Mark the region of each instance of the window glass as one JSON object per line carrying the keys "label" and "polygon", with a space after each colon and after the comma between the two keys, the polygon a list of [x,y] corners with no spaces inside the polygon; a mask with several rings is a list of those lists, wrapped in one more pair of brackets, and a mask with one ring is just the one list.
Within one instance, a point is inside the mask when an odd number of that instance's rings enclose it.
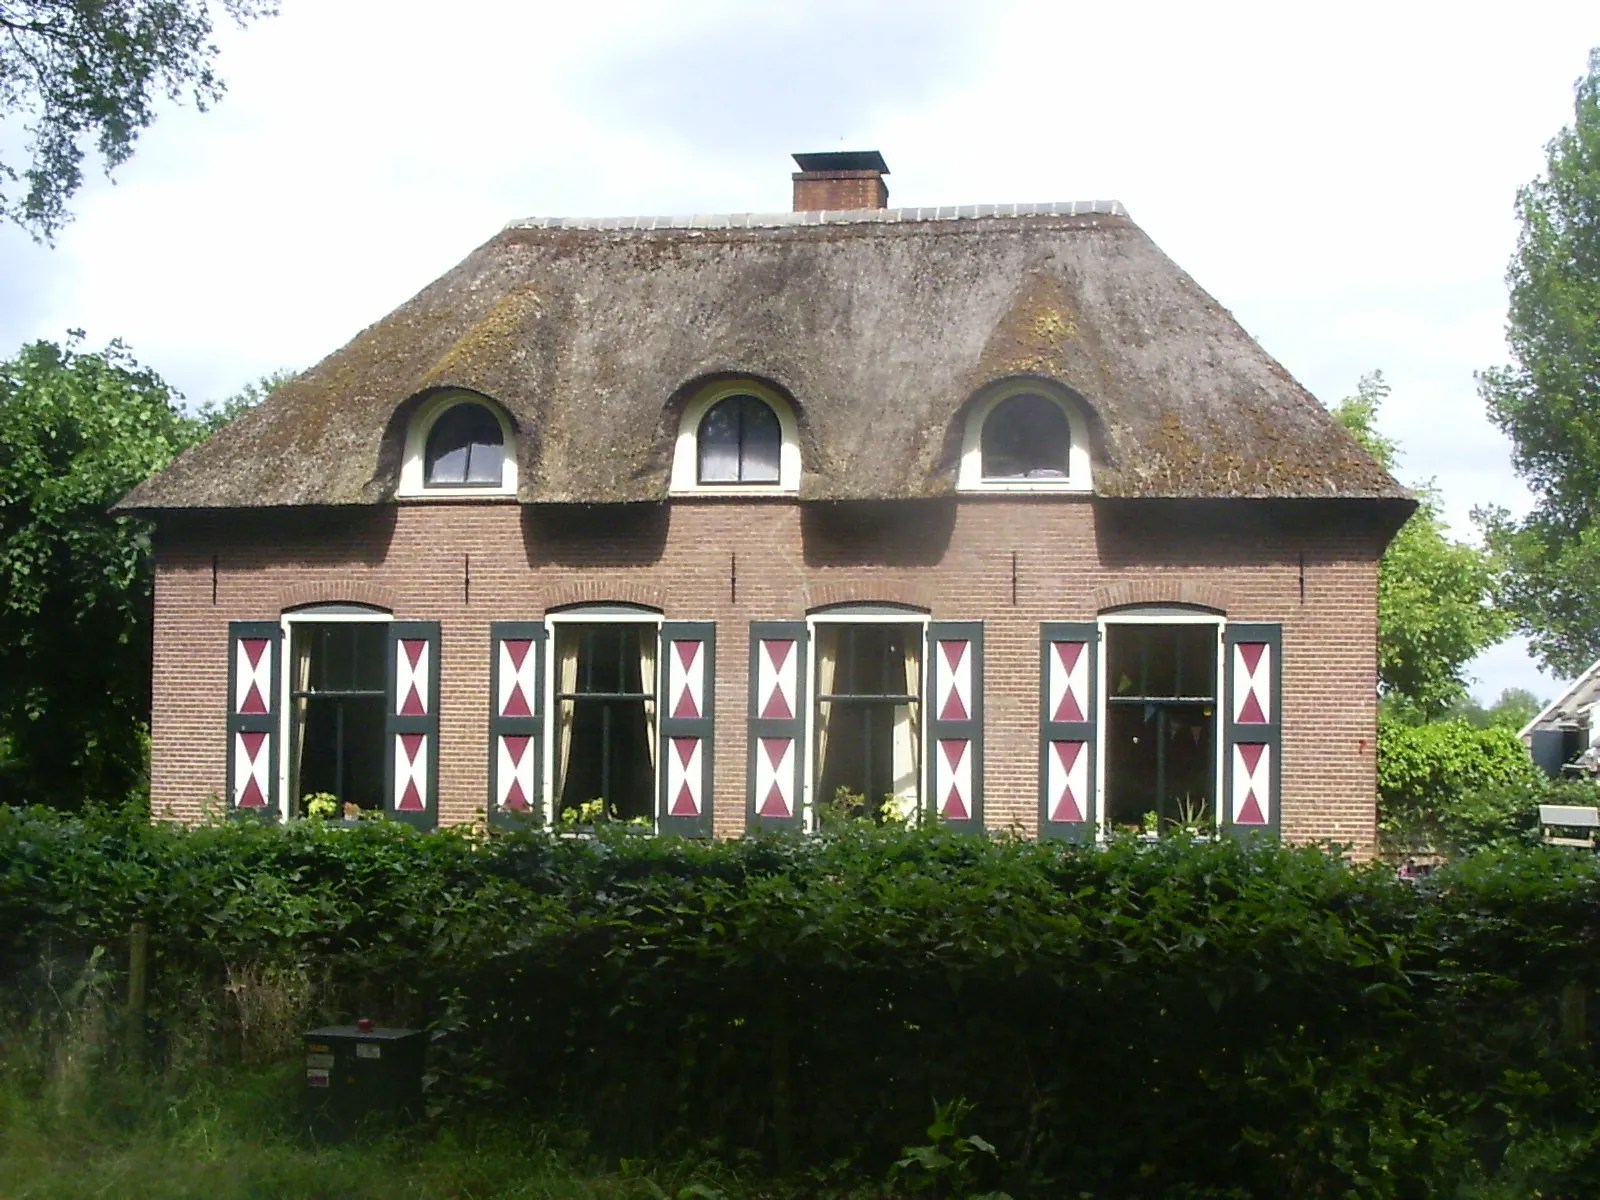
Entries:
{"label": "window glass", "polygon": [[697,431],[698,453],[698,481],[703,484],[734,483],[775,484],[780,482],[781,426],[777,415],[769,405],[756,396],[736,395],[719,401],[703,416]]}
{"label": "window glass", "polygon": [[880,816],[886,804],[902,812],[914,808],[920,790],[922,625],[912,624],[820,623],[816,627],[816,679],[815,764],[817,804],[836,814]]}
{"label": "window glass", "polygon": [[382,809],[383,795],[388,624],[383,622],[306,622],[291,623],[290,652],[290,791],[298,815],[306,814],[305,801],[312,796],[333,796],[336,815],[353,816],[363,810]]}
{"label": "window glass", "polygon": [[429,432],[425,454],[425,481],[428,486],[496,486],[501,483],[504,456],[503,433],[499,421],[483,405],[464,403],[449,408],[436,421]]}
{"label": "window glass", "polygon": [[1071,439],[1069,421],[1059,404],[1042,395],[1025,394],[1008,398],[995,406],[985,419],[981,440],[982,474],[985,479],[1067,479]]}
{"label": "window glass", "polygon": [[1216,808],[1216,674],[1218,631],[1214,624],[1111,624],[1107,626],[1106,816],[1111,826],[1157,834],[1179,828],[1202,833],[1214,829]]}
{"label": "window glass", "polygon": [[655,712],[657,629],[654,624],[628,622],[564,623],[555,626],[556,711],[555,797],[558,820],[566,813],[586,824],[600,819],[651,820],[654,810],[656,737]]}

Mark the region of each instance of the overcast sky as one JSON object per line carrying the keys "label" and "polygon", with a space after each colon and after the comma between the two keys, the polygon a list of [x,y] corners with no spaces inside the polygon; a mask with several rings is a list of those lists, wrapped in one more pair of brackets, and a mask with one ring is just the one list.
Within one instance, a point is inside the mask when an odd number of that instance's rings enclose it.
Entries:
{"label": "overcast sky", "polygon": [[[271,369],[307,367],[412,295],[513,218],[787,210],[792,150],[881,149],[889,163],[893,206],[1113,198],[1315,394],[1329,402],[1351,393],[1362,373],[1381,368],[1394,389],[1379,426],[1403,445],[1402,481],[1435,480],[1457,534],[1470,537],[1474,504],[1527,505],[1501,436],[1485,421],[1472,374],[1504,359],[1505,269],[1515,244],[1514,191],[1544,169],[1544,145],[1572,116],[1572,86],[1600,35],[1600,4],[1077,4],[870,0],[565,4],[476,0],[282,0],[282,15],[243,32],[219,31],[229,95],[209,114],[168,108],[111,185],[94,173],[54,250],[0,227],[0,353],[81,327],[93,346],[117,336],[193,401],[223,398]],[[1474,664],[1480,698],[1514,685],[1553,695],[1515,642]]]}

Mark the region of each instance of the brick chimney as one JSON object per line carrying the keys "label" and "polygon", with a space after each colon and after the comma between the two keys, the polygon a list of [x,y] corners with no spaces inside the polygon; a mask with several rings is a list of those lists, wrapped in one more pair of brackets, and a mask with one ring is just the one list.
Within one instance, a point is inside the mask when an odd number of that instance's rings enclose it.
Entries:
{"label": "brick chimney", "polygon": [[800,170],[793,174],[793,208],[796,212],[825,210],[842,211],[885,208],[889,192],[882,178],[890,172],[881,154],[876,151],[844,151],[819,153],[795,153],[793,157]]}

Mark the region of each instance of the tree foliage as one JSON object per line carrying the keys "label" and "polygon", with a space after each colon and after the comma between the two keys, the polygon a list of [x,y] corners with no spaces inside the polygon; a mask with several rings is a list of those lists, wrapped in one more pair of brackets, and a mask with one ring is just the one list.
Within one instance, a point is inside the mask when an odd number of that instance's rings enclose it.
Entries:
{"label": "tree foliage", "polygon": [[[1465,667],[1470,660],[1505,636],[1509,623],[1492,599],[1494,572],[1491,557],[1476,547],[1449,538],[1439,513],[1437,494],[1429,483],[1414,487],[1419,492],[1419,508],[1395,536],[1379,567],[1379,681],[1390,708],[1414,720],[1433,720],[1466,699]],[[1376,431],[1376,416],[1389,391],[1380,371],[1361,378],[1356,395],[1336,404],[1332,414],[1388,469],[1394,471],[1399,452],[1396,444]]]}
{"label": "tree foliage", "polygon": [[147,522],[107,511],[123,494],[215,427],[220,413],[236,413],[271,390],[273,376],[195,417],[180,409],[177,396],[155,373],[138,365],[119,342],[98,353],[83,352],[77,334],[63,346],[40,341],[0,365],[0,563],[5,585],[0,595],[0,798],[74,804],[87,796],[115,801],[136,788],[143,772],[150,689],[152,588],[150,528]]}
{"label": "tree foliage", "polygon": [[1524,688],[1504,688],[1495,702],[1487,707],[1469,699],[1453,707],[1447,715],[1452,719],[1459,719],[1476,728],[1502,727],[1518,731],[1537,715],[1546,704],[1534,693]]}
{"label": "tree foliage", "polygon": [[1575,120],[1547,146],[1547,172],[1518,191],[1517,210],[1522,228],[1508,275],[1510,298],[1507,337],[1513,362],[1482,373],[1479,386],[1492,420],[1512,439],[1514,466],[1536,498],[1529,517],[1515,522],[1503,508],[1479,513],[1492,545],[1506,562],[1503,595],[1545,666],[1557,672],[1574,675],[1600,656],[1600,452],[1600,48],[1590,52],[1587,74],[1576,85]]}
{"label": "tree foliage", "polygon": [[274,0],[0,0],[0,133],[19,122],[26,131],[28,164],[22,171],[0,158],[0,214],[42,240],[50,240],[69,218],[67,203],[81,184],[86,142],[92,142],[108,172],[131,157],[138,135],[153,122],[161,95],[180,102],[186,95],[202,110],[222,96],[224,85],[213,69],[218,48],[211,42],[214,9],[219,7],[240,24],[277,12]]}

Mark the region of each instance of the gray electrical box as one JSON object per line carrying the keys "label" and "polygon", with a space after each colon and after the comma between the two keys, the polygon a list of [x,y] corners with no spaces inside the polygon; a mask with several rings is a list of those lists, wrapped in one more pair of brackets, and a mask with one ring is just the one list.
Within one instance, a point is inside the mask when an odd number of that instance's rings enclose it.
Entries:
{"label": "gray electrical box", "polygon": [[305,1096],[309,1131],[316,1141],[334,1141],[347,1139],[359,1131],[389,1130],[415,1121],[422,1116],[422,1082],[427,1034],[422,1030],[376,1027],[366,1021],[355,1025],[325,1027],[302,1034],[305,1051]]}

